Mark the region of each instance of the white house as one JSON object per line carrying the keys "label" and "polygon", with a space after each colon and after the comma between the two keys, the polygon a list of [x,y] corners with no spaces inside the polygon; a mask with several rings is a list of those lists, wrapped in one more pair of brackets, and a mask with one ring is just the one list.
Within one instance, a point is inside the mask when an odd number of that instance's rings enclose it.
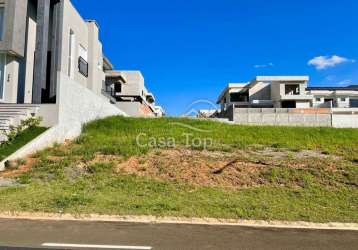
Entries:
{"label": "white house", "polygon": [[308,87],[309,76],[257,76],[255,79],[247,83],[230,83],[221,93],[218,98],[217,103],[221,105],[221,110],[225,110],[229,107],[233,105],[238,108],[324,108],[333,108],[337,107],[342,108],[358,107],[358,86],[354,85],[346,87]]}

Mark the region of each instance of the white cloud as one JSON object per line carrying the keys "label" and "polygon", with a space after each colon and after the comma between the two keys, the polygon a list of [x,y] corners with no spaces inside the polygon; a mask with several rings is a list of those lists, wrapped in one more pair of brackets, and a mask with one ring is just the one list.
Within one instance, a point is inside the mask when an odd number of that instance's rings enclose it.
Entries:
{"label": "white cloud", "polygon": [[312,59],[308,62],[308,65],[316,67],[317,70],[322,70],[327,68],[334,67],[340,64],[349,62],[354,64],[355,60],[349,59],[344,57],[336,56],[338,55],[334,55],[330,57],[328,56],[318,56]]}
{"label": "white cloud", "polygon": [[344,80],[337,83],[337,84],[341,86],[345,86],[350,85],[353,83],[352,80]]}
{"label": "white cloud", "polygon": [[254,65],[254,68],[265,68],[274,67],[274,65],[272,62],[267,64],[262,64]]}

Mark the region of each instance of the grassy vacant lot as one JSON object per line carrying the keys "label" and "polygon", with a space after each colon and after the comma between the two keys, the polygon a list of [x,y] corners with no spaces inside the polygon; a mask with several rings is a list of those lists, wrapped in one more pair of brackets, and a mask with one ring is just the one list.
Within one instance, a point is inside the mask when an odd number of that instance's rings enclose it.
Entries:
{"label": "grassy vacant lot", "polygon": [[29,142],[41,134],[46,130],[46,128],[38,127],[33,127],[29,129],[27,129],[19,134],[11,143],[7,144],[0,145],[0,161],[4,159]]}
{"label": "grassy vacant lot", "polygon": [[[0,211],[21,211],[112,214],[121,215],[146,215],[259,219],[282,220],[300,220],[320,222],[334,221],[343,222],[358,222],[358,130],[350,129],[265,127],[234,126],[215,122],[186,119],[165,118],[161,119],[137,119],[116,117],[106,119],[88,124],[80,138],[69,145],[57,145],[34,156],[16,170],[1,174],[3,178],[16,178],[18,186],[0,188]],[[207,150],[203,151],[202,141],[209,142]],[[137,144],[136,138],[139,133],[142,147]],[[194,138],[194,145],[187,147],[187,140],[192,144]]]}

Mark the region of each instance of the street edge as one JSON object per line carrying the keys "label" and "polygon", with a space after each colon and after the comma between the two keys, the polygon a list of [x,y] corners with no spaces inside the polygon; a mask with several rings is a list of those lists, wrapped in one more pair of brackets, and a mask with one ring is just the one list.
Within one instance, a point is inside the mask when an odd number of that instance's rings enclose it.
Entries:
{"label": "street edge", "polygon": [[126,216],[104,215],[95,214],[83,215],[62,214],[52,213],[38,213],[16,212],[2,212],[0,215],[0,219],[13,219],[36,220],[67,221],[101,222],[111,222],[134,223],[159,224],[180,224],[222,226],[241,226],[246,227],[269,228],[305,229],[330,230],[341,230],[358,231],[358,223],[340,223],[336,222],[324,223],[316,223],[300,221],[291,222],[289,221],[275,221],[253,220],[226,219],[206,218],[196,218],[174,217],[139,216]]}

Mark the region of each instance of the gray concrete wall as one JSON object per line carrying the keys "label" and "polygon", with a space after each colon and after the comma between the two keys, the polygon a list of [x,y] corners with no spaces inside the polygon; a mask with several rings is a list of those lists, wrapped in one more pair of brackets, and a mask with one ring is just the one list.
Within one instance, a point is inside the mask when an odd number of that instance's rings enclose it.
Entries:
{"label": "gray concrete wall", "polygon": [[333,114],[332,117],[332,126],[338,128],[358,128],[358,114]]}
{"label": "gray concrete wall", "polygon": [[103,96],[95,94],[91,90],[72,80],[65,74],[59,74],[59,82],[58,95],[59,113],[59,124],[76,124],[80,126],[83,124],[93,120],[98,119],[112,115],[124,115],[126,114],[114,105],[110,103],[108,99]]}
{"label": "gray concrete wall", "polygon": [[41,126],[46,127],[52,127],[58,124],[59,113],[59,106],[56,104],[41,104],[40,103],[39,108],[37,115],[42,118]]}
{"label": "gray concrete wall", "polygon": [[116,102],[116,106],[128,115],[130,116],[137,117],[155,117],[155,112],[145,103],[141,104],[140,102]]}
{"label": "gray concrete wall", "polygon": [[141,116],[140,109],[140,105],[142,105],[138,102],[117,102],[115,105],[124,112],[130,116],[137,117]]}
{"label": "gray concrete wall", "polygon": [[308,111],[304,113],[299,111],[303,111],[306,109],[259,109],[251,108],[247,109],[241,108],[237,108],[232,111],[230,108],[224,117],[228,118],[237,124],[248,125],[262,125],[285,126],[297,126],[320,127],[350,128],[358,128],[358,109],[337,108],[333,109],[329,112],[323,112],[319,110],[315,113],[314,109],[308,109]]}
{"label": "gray concrete wall", "polygon": [[[140,71],[123,71],[123,74],[126,80],[126,83],[122,85],[122,90],[121,94],[124,95],[138,96],[142,96],[142,91],[143,93],[145,89],[144,84],[144,78]],[[143,98],[145,98],[144,95]]]}
{"label": "gray concrete wall", "polygon": [[233,113],[233,121],[238,124],[249,125],[263,125],[286,126],[298,126],[321,127],[332,127],[332,121],[331,114],[309,113],[292,113],[287,109],[256,109],[252,108],[250,109],[235,109]]}
{"label": "gray concrete wall", "polygon": [[281,99],[281,84],[275,82],[270,85],[271,87],[271,100],[276,103],[277,102]]}
{"label": "gray concrete wall", "polygon": [[4,31],[2,35],[2,39],[0,41],[0,51],[7,51],[17,55],[23,57],[25,53],[25,46],[26,24],[27,8],[28,0],[6,0],[5,2]]}
{"label": "gray concrete wall", "polygon": [[267,83],[261,82],[259,83],[258,83],[253,87],[249,90],[250,100],[250,102],[254,100],[271,100],[271,88],[270,83]]}

